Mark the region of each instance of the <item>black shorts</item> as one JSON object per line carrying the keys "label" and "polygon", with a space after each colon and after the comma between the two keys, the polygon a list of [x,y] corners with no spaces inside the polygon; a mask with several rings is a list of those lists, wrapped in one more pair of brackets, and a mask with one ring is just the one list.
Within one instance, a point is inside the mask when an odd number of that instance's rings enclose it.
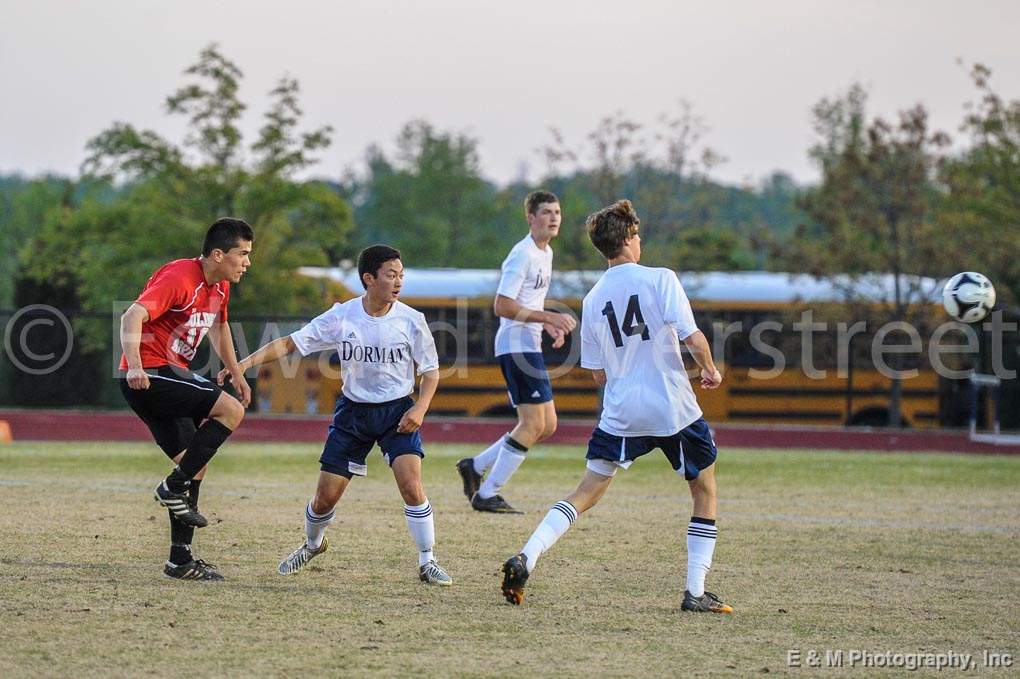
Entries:
{"label": "black shorts", "polygon": [[122,374],[118,381],[121,391],[130,407],[149,428],[157,445],[172,459],[189,447],[197,427],[208,415],[222,392],[218,385],[185,369],[169,366],[145,369],[150,381],[150,387],[146,390],[131,389]]}

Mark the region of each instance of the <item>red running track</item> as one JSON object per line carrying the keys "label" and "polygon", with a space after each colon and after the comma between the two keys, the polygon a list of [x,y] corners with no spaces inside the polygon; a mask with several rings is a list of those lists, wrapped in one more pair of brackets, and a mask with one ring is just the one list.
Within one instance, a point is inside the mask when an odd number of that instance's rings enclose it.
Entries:
{"label": "red running track", "polygon": [[[879,429],[727,424],[713,427],[719,446],[750,448],[793,448],[868,451],[940,451],[960,453],[1020,454],[1020,446],[1009,446],[970,441],[965,432],[938,430],[885,430]],[[65,410],[0,410],[0,419],[9,423],[15,441],[150,441],[148,429],[132,413]],[[324,438],[329,420],[328,416],[284,416],[250,415],[232,437],[234,441],[263,442],[304,442],[320,444]],[[423,438],[432,442],[488,444],[512,428],[514,422],[504,419],[428,418],[423,427]],[[588,439],[595,421],[560,420],[558,430],[549,442],[567,444],[585,444]]]}

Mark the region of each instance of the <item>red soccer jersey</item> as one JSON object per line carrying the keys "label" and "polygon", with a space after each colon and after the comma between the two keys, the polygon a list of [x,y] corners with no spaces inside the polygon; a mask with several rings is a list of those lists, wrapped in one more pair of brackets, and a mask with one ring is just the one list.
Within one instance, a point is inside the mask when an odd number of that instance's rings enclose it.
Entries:
{"label": "red soccer jersey", "polygon": [[[197,347],[214,322],[226,323],[228,318],[229,282],[224,280],[210,286],[205,281],[200,260],[196,258],[176,260],[164,265],[151,276],[135,303],[146,307],[150,319],[142,325],[142,339],[140,345],[140,353],[143,369],[170,365],[187,368],[195,355]],[[126,358],[122,353],[120,370],[128,370]]]}

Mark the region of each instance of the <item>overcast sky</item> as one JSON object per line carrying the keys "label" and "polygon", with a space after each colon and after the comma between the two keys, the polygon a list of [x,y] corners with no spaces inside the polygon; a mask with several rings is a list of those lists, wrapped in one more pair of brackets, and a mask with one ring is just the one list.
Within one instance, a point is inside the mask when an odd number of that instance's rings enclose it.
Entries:
{"label": "overcast sky", "polygon": [[811,142],[810,108],[820,97],[838,94],[856,79],[870,88],[873,113],[888,115],[920,101],[929,106],[935,125],[954,133],[973,90],[961,60],[984,63],[994,69],[993,85],[1008,98],[1020,98],[1020,3],[1016,0],[837,0],[784,0],[731,2],[558,0],[376,0],[319,2],[94,0],[0,0],[0,172],[76,172],[86,141],[116,119],[151,128],[179,141],[183,125],[162,113],[163,98],[183,82],[181,72],[213,41],[246,73],[241,96],[250,104],[244,129],[256,130],[271,86],[285,72],[300,79],[307,126],[330,124],[336,128],[335,141],[313,173],[333,177],[360,161],[369,142],[390,143],[403,123],[416,117],[479,137],[482,165],[488,178],[506,182],[526,169],[536,180],[546,167],[534,149],[549,140],[548,127],[559,126],[568,139],[581,139],[604,116],[617,110],[648,124],[681,97],[689,100],[711,129],[705,141],[729,160],[712,175],[729,182],[755,181],[779,168],[806,182],[816,175],[805,154]]}

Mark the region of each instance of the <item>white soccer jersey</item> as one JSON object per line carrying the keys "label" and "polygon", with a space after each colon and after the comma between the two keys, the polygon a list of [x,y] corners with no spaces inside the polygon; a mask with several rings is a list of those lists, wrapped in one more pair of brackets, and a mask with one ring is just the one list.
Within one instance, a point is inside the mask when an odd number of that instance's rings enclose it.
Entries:
{"label": "white soccer jersey", "polygon": [[342,304],[338,303],[290,336],[303,357],[314,352],[333,349],[337,351],[341,362],[342,393],[351,400],[366,403],[379,403],[402,398],[412,393],[415,385],[415,364],[419,374],[438,369],[438,359],[434,341],[423,314],[398,300],[386,315],[379,317],[369,316],[364,309],[362,296]]}
{"label": "white soccer jersey", "polygon": [[[545,250],[540,249],[529,234],[513,247],[501,266],[501,276],[497,294],[516,300],[524,308],[542,311],[551,280],[553,254],[552,247],[547,244]],[[527,323],[501,317],[495,340],[495,356],[514,353],[541,352],[542,323]]]}
{"label": "white soccer jersey", "polygon": [[587,369],[605,369],[607,380],[599,429],[616,436],[669,436],[690,425],[703,415],[686,374],[678,341],[698,331],[688,299],[675,273],[667,268],[649,268],[632,262],[609,268],[583,300],[581,365]]}

